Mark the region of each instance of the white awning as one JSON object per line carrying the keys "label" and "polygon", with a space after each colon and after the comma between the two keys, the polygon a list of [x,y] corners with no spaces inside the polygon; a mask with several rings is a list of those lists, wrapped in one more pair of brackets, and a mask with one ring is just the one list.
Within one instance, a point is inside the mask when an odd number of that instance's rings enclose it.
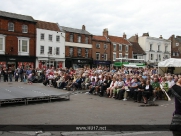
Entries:
{"label": "white awning", "polygon": [[65,59],[55,59],[55,61],[65,61]]}
{"label": "white awning", "polygon": [[144,67],[146,66],[142,66],[132,65],[124,65],[124,67]]}
{"label": "white awning", "polygon": [[38,60],[48,60],[48,58],[38,58]]}

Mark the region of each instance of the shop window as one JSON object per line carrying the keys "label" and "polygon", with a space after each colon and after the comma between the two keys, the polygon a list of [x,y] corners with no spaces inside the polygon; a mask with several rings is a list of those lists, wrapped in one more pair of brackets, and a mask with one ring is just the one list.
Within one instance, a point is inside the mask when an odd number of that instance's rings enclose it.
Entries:
{"label": "shop window", "polygon": [[85,58],[88,58],[89,56],[89,49],[85,49]]}
{"label": "shop window", "polygon": [[14,31],[14,23],[10,22],[8,24],[8,31]]}
{"label": "shop window", "polygon": [[96,60],[100,60],[100,53],[96,53]]}
{"label": "shop window", "polygon": [[79,47],[77,52],[78,54],[77,53],[78,57],[82,56],[82,49],[80,48]]}
{"label": "shop window", "polygon": [[28,26],[26,25],[22,25],[22,33],[28,33]]}

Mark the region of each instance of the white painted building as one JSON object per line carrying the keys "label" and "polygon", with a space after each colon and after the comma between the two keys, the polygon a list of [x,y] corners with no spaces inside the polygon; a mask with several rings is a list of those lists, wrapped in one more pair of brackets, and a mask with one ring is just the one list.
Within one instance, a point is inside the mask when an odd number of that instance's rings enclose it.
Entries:
{"label": "white painted building", "polygon": [[42,68],[42,67],[45,68],[50,66],[51,67],[59,68],[60,67],[65,67],[65,33],[59,30],[58,24],[54,23],[47,22],[41,21],[37,21],[37,26],[36,31],[37,35],[36,40],[36,66]]}
{"label": "white painted building", "polygon": [[166,59],[172,58],[171,57],[171,41],[166,39],[163,39],[161,35],[159,38],[151,37],[150,37],[148,33],[144,33],[143,36],[142,36],[138,38],[138,42],[142,48],[145,52],[146,54],[146,62],[149,64],[153,64],[157,65],[157,63]]}

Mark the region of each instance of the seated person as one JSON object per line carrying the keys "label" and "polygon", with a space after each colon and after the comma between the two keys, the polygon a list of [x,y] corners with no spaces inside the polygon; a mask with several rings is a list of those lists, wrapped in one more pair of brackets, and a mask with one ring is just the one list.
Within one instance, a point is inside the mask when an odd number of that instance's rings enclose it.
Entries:
{"label": "seated person", "polygon": [[117,85],[113,91],[113,97],[114,99],[117,94],[118,96],[118,93],[124,85],[124,82],[122,78],[119,78],[118,84]]}
{"label": "seated person", "polygon": [[110,99],[112,96],[113,91],[117,85],[116,77],[115,79],[113,76],[113,79],[111,83],[109,88],[107,88],[106,93],[107,91],[107,95]]}
{"label": "seated person", "polygon": [[149,100],[153,92],[153,89],[151,84],[150,86],[150,81],[148,80],[147,79],[146,84],[144,91],[142,93],[143,98],[144,102],[144,104],[147,104],[148,100],[148,98]]}

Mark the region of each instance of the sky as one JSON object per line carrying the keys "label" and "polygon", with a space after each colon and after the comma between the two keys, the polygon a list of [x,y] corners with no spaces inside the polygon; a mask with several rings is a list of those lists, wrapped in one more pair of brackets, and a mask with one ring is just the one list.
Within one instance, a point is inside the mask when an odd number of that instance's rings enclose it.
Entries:
{"label": "sky", "polygon": [[162,35],[164,39],[168,39],[172,35],[181,35],[181,0],[0,0],[0,10],[3,11],[32,16],[34,19],[43,21],[59,23],[59,25],[69,27],[80,29],[82,28],[82,25],[85,25],[87,31],[94,35],[102,35],[103,29],[107,28],[110,35],[119,36],[123,36],[124,32],[127,36],[129,38],[137,33],[140,37],[144,33],[148,32],[151,37],[158,37]]}

